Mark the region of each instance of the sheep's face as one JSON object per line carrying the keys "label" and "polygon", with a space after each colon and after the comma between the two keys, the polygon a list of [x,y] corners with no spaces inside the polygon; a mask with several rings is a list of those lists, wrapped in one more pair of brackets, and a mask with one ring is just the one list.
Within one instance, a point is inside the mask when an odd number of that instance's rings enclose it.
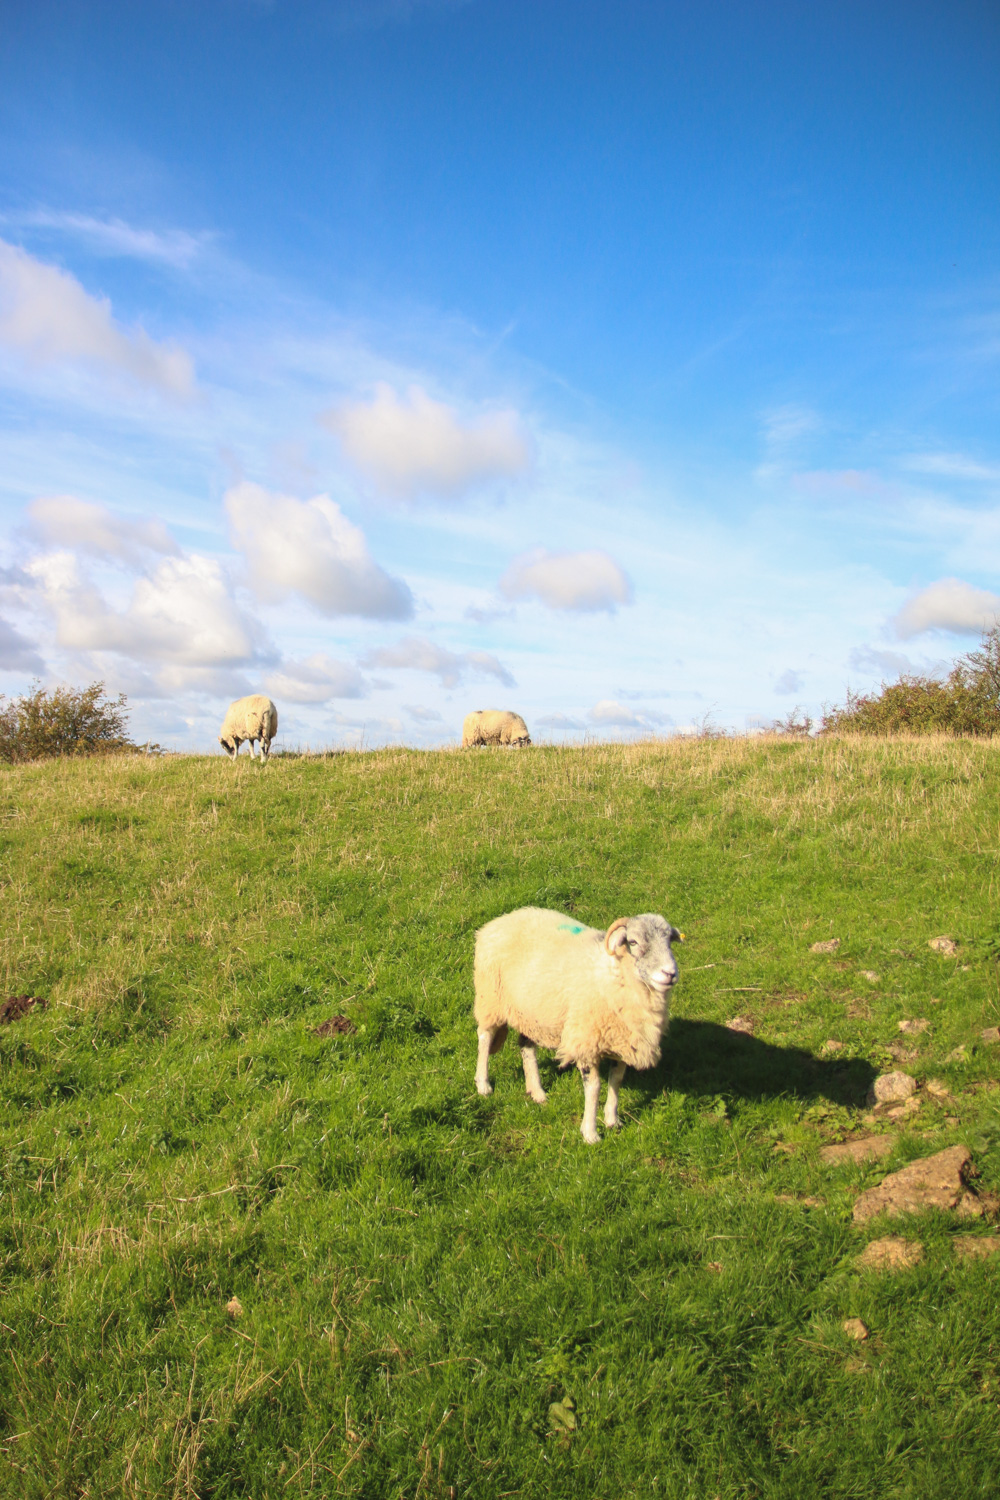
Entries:
{"label": "sheep's face", "polygon": [[225,737],[220,735],[218,740],[226,753],[231,757],[235,754],[236,748],[234,741]]}
{"label": "sheep's face", "polygon": [[678,982],[678,968],[671,944],[682,936],[665,918],[657,914],[645,914],[628,919],[627,923],[612,933],[609,948],[617,957],[632,956],[638,978],[650,989],[664,995]]}

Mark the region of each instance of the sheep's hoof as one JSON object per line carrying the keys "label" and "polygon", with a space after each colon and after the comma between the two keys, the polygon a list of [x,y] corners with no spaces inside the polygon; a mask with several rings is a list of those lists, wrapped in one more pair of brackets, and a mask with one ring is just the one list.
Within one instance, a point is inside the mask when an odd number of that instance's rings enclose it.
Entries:
{"label": "sheep's hoof", "polygon": [[585,1142],[589,1145],[599,1144],[601,1140],[599,1133],[595,1130],[588,1132],[586,1128],[581,1127],[581,1133]]}
{"label": "sheep's hoof", "polygon": [[537,1091],[527,1090],[528,1097],[534,1102],[540,1105],[547,1103],[547,1094],[543,1091]]}
{"label": "sheep's hoof", "polygon": [[482,1096],[490,1096],[493,1092],[493,1086],[487,1081],[482,1081],[478,1079],[476,1081],[477,1092]]}
{"label": "sheep's hoof", "polygon": [[616,1129],[620,1128],[620,1121],[617,1115],[610,1117],[606,1114],[604,1117],[604,1123],[606,1128],[611,1129]]}

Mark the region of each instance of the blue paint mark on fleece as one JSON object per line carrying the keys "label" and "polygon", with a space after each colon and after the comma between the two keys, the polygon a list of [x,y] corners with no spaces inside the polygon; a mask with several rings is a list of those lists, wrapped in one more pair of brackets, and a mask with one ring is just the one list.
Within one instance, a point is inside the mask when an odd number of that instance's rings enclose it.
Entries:
{"label": "blue paint mark on fleece", "polygon": [[577,935],[587,930],[585,927],[579,924],[567,921],[558,924],[558,930],[565,930]]}

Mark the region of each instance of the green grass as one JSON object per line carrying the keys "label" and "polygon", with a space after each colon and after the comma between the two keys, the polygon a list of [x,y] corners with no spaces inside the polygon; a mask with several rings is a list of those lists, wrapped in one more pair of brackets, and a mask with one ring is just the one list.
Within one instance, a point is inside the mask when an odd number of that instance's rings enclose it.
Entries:
{"label": "green grass", "polygon": [[[959,1261],[953,1235],[985,1230],[933,1214],[895,1227],[925,1244],[924,1263],[902,1274],[859,1273],[853,1259],[886,1224],[855,1228],[849,1211],[859,1189],[911,1158],[962,1140],[972,1148],[984,1187],[1000,1188],[999,1055],[978,1034],[998,1021],[1000,750],[982,742],[723,742],[455,754],[394,751],[231,765],[218,757],[59,762],[0,772],[1,992],[45,995],[51,1004],[0,1030],[3,1208],[0,1247],[0,1494],[13,1496],[510,1497],[994,1497],[1000,1468],[1000,1263]],[[543,1062],[549,1105],[529,1104],[511,1046],[493,1061],[494,1096],[475,1095],[471,976],[473,931],[490,917],[526,903],[556,907],[597,926],[634,911],[660,910],[686,932],[673,1029],[659,1070],[625,1079],[622,1131],[591,1149],[579,1137],[581,1083]],[[947,1082],[952,1102],[922,1101],[887,1163],[824,1167],[820,1145],[866,1131],[864,1091],[901,1042],[919,1049],[907,1071]],[[313,1028],[336,1012],[355,1020],[356,1035],[321,1039]],[[942,932],[961,940],[957,960],[936,956],[926,942]],[[901,1038],[896,1022],[922,1015],[932,1023],[922,1038]],[[809,944],[835,934],[843,941],[835,958],[811,956]],[[873,1337],[851,1345],[840,1324],[859,1315]],[[570,1397],[576,1428],[562,1431],[549,1407]],[[724,1028],[737,1013],[755,1021],[752,1038]]]}

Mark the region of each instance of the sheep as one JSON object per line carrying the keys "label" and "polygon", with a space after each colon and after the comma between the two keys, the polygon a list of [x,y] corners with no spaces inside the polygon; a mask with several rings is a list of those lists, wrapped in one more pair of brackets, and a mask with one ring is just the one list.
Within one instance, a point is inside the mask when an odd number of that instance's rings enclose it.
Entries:
{"label": "sheep", "polygon": [[669,1021],[669,993],[679,977],[671,943],[683,937],[662,915],[650,914],[618,919],[605,931],[590,928],[557,911],[528,907],[500,916],[478,930],[475,943],[475,1016],[479,1033],[476,1087],[481,1095],[491,1094],[487,1060],[503,1045],[509,1026],[520,1032],[520,1047],[528,1096],[538,1104],[547,1101],[538,1070],[537,1047],[555,1048],[560,1066],[577,1065],[582,1077],[586,1104],[580,1133],[588,1144],[598,1143],[597,1119],[601,1058],[613,1058],[603,1121],[609,1129],[618,1126],[618,1094],[627,1064],[641,1070],[656,1065]]}
{"label": "sheep", "polygon": [[532,743],[523,717],[508,710],[478,710],[468,714],[463,721],[462,748],[483,745],[527,746]]}
{"label": "sheep", "polygon": [[265,760],[269,754],[271,743],[277,732],[278,724],[278,714],[274,703],[264,695],[254,694],[233,702],[227,710],[218,738],[229,758],[235,758],[243,741],[250,741],[251,757],[255,755],[255,744],[259,739],[261,761]]}

